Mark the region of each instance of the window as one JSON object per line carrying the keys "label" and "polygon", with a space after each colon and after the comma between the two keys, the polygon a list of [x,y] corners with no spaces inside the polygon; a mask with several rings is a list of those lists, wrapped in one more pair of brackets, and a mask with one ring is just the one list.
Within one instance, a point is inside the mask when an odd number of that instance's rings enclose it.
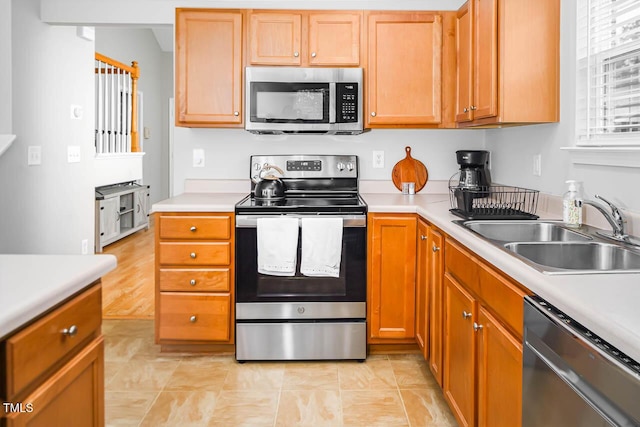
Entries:
{"label": "window", "polygon": [[578,0],[577,77],[577,125],[578,145],[588,146],[599,145],[640,145],[640,0]]}

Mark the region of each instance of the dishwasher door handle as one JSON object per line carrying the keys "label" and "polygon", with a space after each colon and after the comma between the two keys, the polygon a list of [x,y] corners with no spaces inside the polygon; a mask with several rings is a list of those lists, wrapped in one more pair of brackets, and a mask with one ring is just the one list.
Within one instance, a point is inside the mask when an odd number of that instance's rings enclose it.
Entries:
{"label": "dishwasher door handle", "polygon": [[580,377],[571,367],[568,363],[551,348],[539,337],[529,329],[525,328],[524,335],[524,344],[529,349],[543,362],[580,397],[590,406],[613,425],[620,426],[633,426],[634,422],[605,396]]}

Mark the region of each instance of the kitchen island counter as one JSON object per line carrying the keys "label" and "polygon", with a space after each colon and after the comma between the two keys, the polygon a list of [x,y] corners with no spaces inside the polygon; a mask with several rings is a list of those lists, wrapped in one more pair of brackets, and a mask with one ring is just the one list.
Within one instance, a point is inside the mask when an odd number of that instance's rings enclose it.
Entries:
{"label": "kitchen island counter", "polygon": [[88,286],[116,267],[117,263],[116,257],[112,255],[8,255],[0,255],[0,301],[2,305],[0,312],[0,340],[26,324]]}
{"label": "kitchen island counter", "polygon": [[[640,274],[605,274],[549,275],[539,272],[505,251],[482,239],[470,231],[452,222],[461,218],[450,213],[449,194],[428,194],[404,195],[397,193],[381,194],[365,193],[361,195],[368,205],[369,212],[416,213],[491,264],[536,294],[546,300],[632,358],[640,363],[640,311],[637,306],[640,299]],[[542,219],[558,219],[558,215],[545,212],[536,212]]]}

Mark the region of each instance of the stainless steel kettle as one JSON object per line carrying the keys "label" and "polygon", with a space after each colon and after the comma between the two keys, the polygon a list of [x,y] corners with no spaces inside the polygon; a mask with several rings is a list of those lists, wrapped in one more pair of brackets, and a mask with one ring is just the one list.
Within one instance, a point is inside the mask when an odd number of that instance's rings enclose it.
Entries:
{"label": "stainless steel kettle", "polygon": [[260,180],[255,184],[254,191],[254,196],[257,200],[268,201],[274,201],[283,200],[285,196],[285,186],[281,179],[273,173],[276,171],[283,177],[284,173],[279,167],[265,163],[262,168],[259,174]]}

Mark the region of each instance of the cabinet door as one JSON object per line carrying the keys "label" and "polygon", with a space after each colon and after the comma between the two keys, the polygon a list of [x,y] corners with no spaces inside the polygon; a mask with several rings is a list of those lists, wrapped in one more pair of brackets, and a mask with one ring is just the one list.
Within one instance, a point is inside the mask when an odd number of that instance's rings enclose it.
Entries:
{"label": "cabinet door", "polygon": [[144,189],[137,190],[134,194],[134,228],[148,223],[148,189],[144,188]]}
{"label": "cabinet door", "polygon": [[472,118],[473,93],[472,70],[472,32],[473,0],[469,0],[457,11],[456,22],[457,70],[456,81],[457,79],[457,89],[455,121],[460,122],[470,121]]}
{"label": "cabinet door", "polygon": [[118,236],[120,233],[119,197],[113,197],[100,201],[100,242],[106,242]]}
{"label": "cabinet door", "polygon": [[301,31],[302,15],[298,13],[278,13],[258,12],[250,14],[249,25],[249,43],[250,49],[249,62],[254,65],[287,65],[296,66],[301,65]]}
{"label": "cabinet door", "polygon": [[475,313],[476,303],[473,297],[449,275],[445,274],[444,278],[445,300],[445,346],[444,369],[444,395],[450,406],[459,424],[463,427],[475,426],[475,384],[476,370],[475,366],[476,343],[473,326],[477,319],[477,314]]}
{"label": "cabinet door", "polygon": [[429,319],[429,365],[434,377],[441,387],[443,384],[443,346],[444,342],[443,305],[444,243],[443,235],[432,227],[429,231],[428,247],[429,261],[429,307],[428,311]]}
{"label": "cabinet door", "polygon": [[396,13],[372,13],[368,15],[368,31],[367,108],[367,126],[374,127],[381,125],[418,125],[439,124],[441,120],[442,17],[437,13],[414,13],[398,12]]}
{"label": "cabinet door", "polygon": [[175,54],[176,88],[176,124],[189,126],[232,125],[238,126],[242,124],[242,20],[242,12],[221,12],[210,10],[187,10],[177,9],[176,18],[176,50]]}
{"label": "cabinet door", "polygon": [[415,331],[416,341],[425,359],[429,359],[429,295],[428,291],[429,271],[429,249],[428,242],[429,228],[428,224],[419,218],[418,223],[417,256],[416,277],[416,322]]}
{"label": "cabinet door", "polygon": [[416,256],[416,219],[414,215],[405,215],[389,216],[371,214],[368,229],[369,237],[368,278],[369,282],[368,291],[369,329],[369,343],[415,342],[415,278]]}
{"label": "cabinet door", "polygon": [[345,66],[357,66],[360,62],[360,56],[361,12],[348,12],[339,14],[321,13],[310,13],[309,18],[309,45],[308,60],[310,65]]}
{"label": "cabinet door", "polygon": [[478,322],[482,327],[478,332],[478,427],[517,427],[521,426],[522,394],[522,344],[502,326],[498,320],[482,307],[479,313]]}
{"label": "cabinet door", "polygon": [[30,404],[33,410],[29,412],[28,407],[24,412],[8,414],[6,422],[7,427],[42,427],[61,426],[78,427],[95,426],[104,426],[104,349],[103,338],[99,337],[93,341],[75,357],[54,374],[30,395],[23,400],[25,405]]}
{"label": "cabinet door", "polygon": [[472,109],[474,119],[497,116],[498,91],[497,87],[498,83],[498,0],[469,0],[474,2],[473,9],[474,18],[473,25],[473,31],[475,43],[474,48],[474,76],[473,83],[474,91]]}

